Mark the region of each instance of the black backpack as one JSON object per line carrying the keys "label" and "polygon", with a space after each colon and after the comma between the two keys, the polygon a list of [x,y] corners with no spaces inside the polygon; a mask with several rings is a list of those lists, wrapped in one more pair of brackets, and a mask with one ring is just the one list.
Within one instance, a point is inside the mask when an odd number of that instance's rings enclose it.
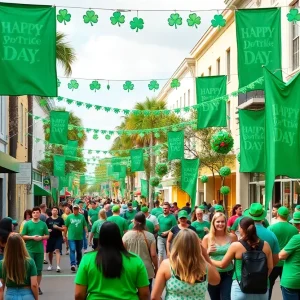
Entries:
{"label": "black backpack", "polygon": [[[246,294],[264,294],[267,292],[268,276],[268,267],[266,254],[263,251],[264,241],[260,240],[259,244],[254,248],[249,245],[246,241],[240,240],[238,241],[244,246],[247,251],[242,254],[241,279],[238,283],[242,292]],[[235,271],[236,274],[236,268]]]}

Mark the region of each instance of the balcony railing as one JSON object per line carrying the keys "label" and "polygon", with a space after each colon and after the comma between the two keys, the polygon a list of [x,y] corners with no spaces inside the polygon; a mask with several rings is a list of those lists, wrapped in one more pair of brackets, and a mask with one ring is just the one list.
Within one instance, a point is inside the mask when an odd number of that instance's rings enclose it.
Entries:
{"label": "balcony railing", "polygon": [[238,97],[238,104],[240,108],[245,108],[249,106],[263,106],[264,104],[264,91],[260,90],[254,90],[256,91],[251,91],[244,94],[239,94]]}

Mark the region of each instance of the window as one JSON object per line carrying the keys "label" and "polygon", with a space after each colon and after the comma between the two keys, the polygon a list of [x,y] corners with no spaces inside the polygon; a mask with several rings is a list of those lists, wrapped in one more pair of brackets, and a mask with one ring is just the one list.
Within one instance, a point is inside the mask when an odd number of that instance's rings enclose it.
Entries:
{"label": "window", "polygon": [[28,134],[27,136],[28,130],[28,115],[27,111],[28,112],[26,108],[25,111],[25,117],[24,115],[25,119],[25,129],[24,127],[25,131],[25,146],[27,149],[28,145]]}
{"label": "window", "polygon": [[19,140],[21,144],[23,144],[23,140],[24,126],[23,110],[24,108],[23,104],[21,103],[19,107],[20,108],[19,111]]}
{"label": "window", "polygon": [[186,104],[186,93],[184,93],[184,101],[183,105],[185,108]]}
{"label": "window", "polygon": [[231,48],[227,49],[226,54],[226,63],[227,63],[226,67],[227,81],[230,81],[230,73],[231,71],[230,58],[231,60],[230,55],[230,49]]}
{"label": "window", "polygon": [[182,97],[180,97],[180,109],[182,106]]}
{"label": "window", "polygon": [[[293,70],[297,70],[295,69],[299,68],[299,58],[300,54],[299,49],[299,38],[300,32],[299,25],[296,23],[292,23],[292,66]],[[299,6],[299,2],[297,2],[294,7],[298,7]]]}
{"label": "window", "polygon": [[211,65],[208,69],[208,73],[210,77],[211,75],[211,71],[212,73],[211,67]]}
{"label": "window", "polygon": [[220,58],[218,58],[217,61],[217,66],[216,64],[217,70],[217,75],[220,75]]}
{"label": "window", "polygon": [[188,90],[188,106],[190,106],[190,90]]}

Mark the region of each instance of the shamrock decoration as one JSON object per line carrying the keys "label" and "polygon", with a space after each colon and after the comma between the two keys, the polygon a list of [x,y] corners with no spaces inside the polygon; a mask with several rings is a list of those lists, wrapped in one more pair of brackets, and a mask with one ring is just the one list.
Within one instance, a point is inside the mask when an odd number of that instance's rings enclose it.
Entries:
{"label": "shamrock decoration", "polygon": [[87,10],[86,13],[87,14],[83,16],[84,23],[88,24],[89,22],[93,27],[93,23],[97,23],[98,21],[98,15],[94,13],[96,12],[92,10]]}
{"label": "shamrock decoration", "polygon": [[88,86],[90,86],[90,90],[94,90],[96,92],[98,90],[100,90],[101,86],[101,84],[97,81],[92,81],[92,83]]}
{"label": "shamrock decoration", "polygon": [[71,18],[71,14],[69,14],[67,9],[61,9],[60,8],[59,13],[57,16],[57,21],[60,23],[64,22],[64,25],[66,25],[66,22],[70,22]]}
{"label": "shamrock decoration", "polygon": [[173,80],[172,78],[171,87],[172,88],[176,88],[177,90],[177,87],[180,87],[180,83],[178,79],[174,78]]}
{"label": "shamrock decoration", "polygon": [[70,82],[69,84],[68,82],[68,88],[72,90],[73,91],[75,90],[73,89],[78,89],[79,85],[77,81],[77,80],[72,79]]}
{"label": "shamrock decoration", "polygon": [[197,25],[200,25],[201,21],[201,17],[196,14],[197,13],[193,13],[191,14],[190,14],[188,19],[187,20],[188,26],[193,27],[195,27],[196,29],[198,28]]}
{"label": "shamrock decoration", "polygon": [[97,111],[101,110],[102,106],[96,105],[94,106]]}
{"label": "shamrock decoration", "polygon": [[76,105],[79,107],[83,105],[83,102],[79,101],[76,101]]}
{"label": "shamrock decoration", "polygon": [[130,21],[130,27],[132,30],[136,30],[137,33],[139,31],[137,30],[142,30],[144,27],[144,20],[142,18],[134,17],[132,21]]}
{"label": "shamrock decoration", "polygon": [[123,88],[126,92],[126,89],[129,93],[129,91],[134,89],[134,85],[131,81],[127,81],[123,84]]}
{"label": "shamrock decoration", "polygon": [[295,9],[291,9],[287,15],[287,18],[289,22],[292,22],[297,23],[295,22],[300,21],[300,12],[299,14],[298,9],[294,8]]}
{"label": "shamrock decoration", "polygon": [[69,105],[73,103],[75,101],[71,99],[67,99],[66,101]]}
{"label": "shamrock decoration", "polygon": [[64,100],[64,98],[60,96],[58,96],[57,98],[57,102],[58,100],[59,102]]}
{"label": "shamrock decoration", "polygon": [[174,26],[176,30],[177,28],[177,26],[182,25],[182,19],[178,13],[173,13],[175,14],[171,14],[169,20],[168,18],[168,22],[169,26]]}
{"label": "shamrock decoration", "polygon": [[94,134],[93,137],[94,140],[97,140],[99,138],[98,134]]}
{"label": "shamrock decoration", "polygon": [[87,109],[90,109],[93,105],[88,103],[85,105]]}
{"label": "shamrock decoration", "polygon": [[155,80],[151,80],[149,84],[148,85],[149,90],[153,90],[154,92],[159,89],[159,83]]}
{"label": "shamrock decoration", "polygon": [[126,116],[127,115],[130,113],[130,110],[126,109],[124,109],[123,112]]}
{"label": "shamrock decoration", "polygon": [[223,17],[223,15],[219,14],[221,15],[215,15],[213,20],[211,20],[211,22],[212,26],[216,28],[217,27],[219,27],[220,30],[220,27],[224,27],[226,25],[226,21]]}
{"label": "shamrock decoration", "polygon": [[110,140],[111,136],[107,134],[106,136],[105,134],[105,139]]}
{"label": "shamrock decoration", "polygon": [[119,28],[125,21],[125,16],[120,13],[122,12],[117,11],[115,12],[114,12],[112,17],[110,17],[111,23],[113,25],[114,25],[118,24]]}
{"label": "shamrock decoration", "polygon": [[39,103],[41,105],[39,106],[43,106],[42,107],[47,105],[47,100],[45,99],[41,99]]}
{"label": "shamrock decoration", "polygon": [[61,83],[61,82],[57,77],[57,87],[60,87]]}

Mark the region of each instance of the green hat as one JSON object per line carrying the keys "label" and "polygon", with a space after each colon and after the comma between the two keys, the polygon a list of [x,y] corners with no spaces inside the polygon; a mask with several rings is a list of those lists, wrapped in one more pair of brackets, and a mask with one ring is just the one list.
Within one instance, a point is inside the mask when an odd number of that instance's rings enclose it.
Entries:
{"label": "green hat", "polygon": [[215,212],[220,212],[224,213],[224,209],[222,205],[217,205],[219,204],[213,206],[215,210]]}
{"label": "green hat", "polygon": [[267,213],[263,208],[263,206],[259,203],[252,203],[249,209],[245,210],[243,215],[251,218],[255,221],[261,221],[265,219]]}
{"label": "green hat", "polygon": [[114,205],[112,208],[112,212],[117,212],[121,209],[120,208],[118,205]]}
{"label": "green hat", "polygon": [[295,209],[297,210],[295,211],[300,211],[300,205],[296,205]]}
{"label": "green hat", "polygon": [[288,217],[289,213],[288,207],[287,209],[285,206],[281,206],[277,211],[278,215],[283,217],[286,218]]}
{"label": "green hat", "polygon": [[206,209],[205,205],[201,205],[197,208],[204,210]]}
{"label": "green hat", "polygon": [[141,209],[141,210],[143,213],[147,213],[148,211],[148,207],[147,206],[143,206]]}
{"label": "green hat", "polygon": [[188,214],[186,210],[181,210],[178,214],[178,219],[183,218],[188,218]]}
{"label": "green hat", "polygon": [[300,222],[300,211],[298,212],[299,211],[295,212],[294,211],[293,218],[293,219],[289,221],[290,223],[299,224]]}
{"label": "green hat", "polygon": [[17,220],[15,220],[10,217],[6,217],[6,218],[11,220],[13,225],[15,226],[19,225],[18,224]]}

